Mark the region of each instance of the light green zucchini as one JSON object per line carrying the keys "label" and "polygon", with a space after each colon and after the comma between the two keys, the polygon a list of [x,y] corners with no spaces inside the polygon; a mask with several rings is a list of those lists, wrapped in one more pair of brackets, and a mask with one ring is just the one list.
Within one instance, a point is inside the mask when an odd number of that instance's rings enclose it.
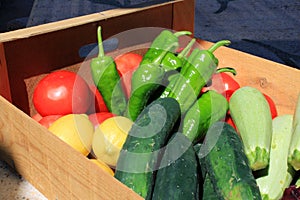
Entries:
{"label": "light green zucchini", "polygon": [[292,136],[292,129],[293,115],[283,115],[277,117],[273,119],[273,128],[271,145],[269,166],[267,175],[256,179],[258,185],[263,199],[270,200],[279,200],[282,196],[285,189],[289,186],[292,181],[295,172],[292,168],[288,163],[288,154],[289,146]]}
{"label": "light green zucchini", "polygon": [[294,167],[295,170],[299,170],[300,168],[300,94],[299,94],[297,103],[293,118],[293,134],[290,146],[289,152],[289,156],[288,160],[290,164]]}
{"label": "light green zucchini", "polygon": [[242,138],[244,146],[245,152],[249,161],[251,169],[255,171],[267,167],[269,160],[269,153],[271,141],[272,129],[272,119],[270,111],[269,105],[263,94],[257,89],[249,86],[244,86],[234,92],[230,99],[229,106],[230,114]]}

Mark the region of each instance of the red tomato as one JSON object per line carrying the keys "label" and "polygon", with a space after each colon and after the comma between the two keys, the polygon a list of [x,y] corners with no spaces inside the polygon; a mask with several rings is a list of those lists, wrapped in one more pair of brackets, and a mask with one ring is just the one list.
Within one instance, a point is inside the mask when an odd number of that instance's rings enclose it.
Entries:
{"label": "red tomato", "polygon": [[64,115],[48,115],[50,116],[46,116],[42,117],[42,118],[39,122],[40,124],[47,128],[49,128],[50,125],[59,118],[63,116]]}
{"label": "red tomato", "polygon": [[132,73],[133,73],[135,69],[137,69],[143,57],[140,54],[128,52],[128,53],[123,54],[116,57],[115,60],[116,66],[119,74],[122,79],[123,88],[124,88],[126,96],[128,97],[130,96],[131,88],[131,81]]}
{"label": "red tomato", "polygon": [[100,112],[98,113],[94,113],[89,115],[89,120],[91,121],[95,128],[105,120],[114,116],[116,116],[113,113],[109,112]]}
{"label": "red tomato", "polygon": [[271,97],[266,94],[263,93],[263,94],[265,97],[269,105],[272,118],[272,119],[278,116],[277,109],[275,104]]}
{"label": "red tomato", "polygon": [[91,96],[89,87],[83,78],[76,74],[76,73],[64,70],[59,70],[61,71],[56,71],[49,74],[39,81],[35,88],[33,95],[33,102],[34,106],[37,111],[41,116],[56,115],[64,115],[74,113],[86,113],[91,103]]}
{"label": "red tomato", "polygon": [[92,85],[89,86],[91,90],[92,95],[94,98],[91,103],[90,107],[88,111],[88,113],[94,113],[103,112],[107,112],[109,111],[104,101],[102,96],[96,86],[92,84]]}
{"label": "red tomato", "polygon": [[229,99],[235,90],[239,89],[240,87],[239,83],[231,76],[228,74],[224,72],[220,72],[222,73],[216,73],[212,76],[211,85],[202,89],[202,92],[209,90],[209,89],[214,90],[222,94],[229,100]]}
{"label": "red tomato", "polygon": [[227,114],[226,119],[225,117],[225,122],[226,122],[230,125],[235,129],[237,130],[237,129],[234,123],[232,118],[231,118],[230,114]]}

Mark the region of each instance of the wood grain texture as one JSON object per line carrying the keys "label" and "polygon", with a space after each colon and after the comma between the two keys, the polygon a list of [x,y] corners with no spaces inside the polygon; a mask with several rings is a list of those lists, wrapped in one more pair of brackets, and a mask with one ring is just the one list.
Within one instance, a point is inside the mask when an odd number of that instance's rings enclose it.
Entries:
{"label": "wood grain texture", "polygon": [[[281,64],[268,60],[246,53],[233,49],[229,47],[221,47],[215,51],[215,55],[219,60],[219,67],[232,67],[237,70],[237,74],[234,78],[239,82],[241,86],[251,86],[256,88],[270,96],[274,101],[277,107],[279,115],[288,114],[293,114],[296,106],[298,95],[300,95],[300,70]],[[212,43],[202,40],[198,40],[200,48],[208,49]]]}
{"label": "wood grain texture", "polygon": [[9,81],[7,67],[6,61],[4,48],[3,43],[0,43],[0,94],[3,96],[7,99],[11,101],[11,97]]}
{"label": "wood grain texture", "polygon": [[194,27],[195,9],[195,0],[184,0],[186,1],[179,2],[173,5],[174,6],[173,23],[173,29],[178,31],[183,30],[190,30],[193,34],[194,32]]}
{"label": "wood grain texture", "polygon": [[26,114],[22,112],[2,97],[0,95],[0,109],[2,114],[0,116],[0,151],[5,151],[6,159],[11,158],[14,160],[14,167],[21,175],[31,183],[49,199],[132,199],[141,199],[137,194],[130,190],[110,175],[104,171],[85,157],[62,141],[32,119]]}
{"label": "wood grain texture", "polygon": [[[183,0],[174,0],[169,2],[138,8],[120,8],[108,10],[92,14],[81,16],[59,21],[31,27],[17,30],[3,33],[0,34],[0,42],[6,42],[34,36],[49,33],[82,25],[107,20],[112,18],[119,17],[130,14],[135,14],[138,12],[144,12],[148,10],[155,10],[159,11],[161,8],[171,6],[175,4],[183,2]],[[170,17],[169,13],[163,13],[165,17]],[[138,21],[143,19],[136,18],[137,22]]]}

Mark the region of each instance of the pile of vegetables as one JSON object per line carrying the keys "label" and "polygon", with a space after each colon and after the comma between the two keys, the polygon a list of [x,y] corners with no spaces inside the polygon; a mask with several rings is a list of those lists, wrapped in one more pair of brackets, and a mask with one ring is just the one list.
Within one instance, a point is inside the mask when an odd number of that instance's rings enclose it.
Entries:
{"label": "pile of vegetables", "polygon": [[[231,41],[225,40],[219,41],[206,50],[193,47],[196,40],[192,39],[185,47],[179,47],[179,37],[192,34],[187,31],[173,32],[165,29],[154,39],[144,56],[133,53],[126,53],[114,59],[104,53],[101,34],[101,26],[97,31],[99,54],[91,62],[90,68],[94,84],[89,86],[81,80],[80,86],[70,89],[69,98],[55,105],[46,93],[47,77],[38,84],[34,93],[33,101],[36,109],[40,116],[39,122],[48,117],[53,120],[45,126],[50,129],[65,115],[86,115],[94,130],[94,136],[89,139],[88,155],[111,169],[110,174],[146,199],[299,199],[300,180],[297,172],[300,168],[300,95],[294,115],[286,115],[278,116],[275,104],[269,96],[250,86],[241,87],[233,77],[237,73],[232,67],[220,68],[214,53],[219,47],[229,45]],[[66,75],[73,77],[69,84],[74,84],[74,77],[80,78],[70,72],[60,71],[49,74],[57,80]],[[114,118],[122,121],[106,123]],[[65,110],[61,107],[69,105]],[[117,128],[109,130],[113,125]]]}

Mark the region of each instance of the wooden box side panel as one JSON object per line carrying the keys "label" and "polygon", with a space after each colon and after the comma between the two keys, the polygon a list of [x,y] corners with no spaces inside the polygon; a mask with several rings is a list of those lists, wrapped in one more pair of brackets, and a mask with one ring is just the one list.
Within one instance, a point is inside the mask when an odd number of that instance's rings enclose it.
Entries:
{"label": "wooden box side panel", "polygon": [[[185,0],[181,2],[179,2],[173,5],[173,29],[176,30],[190,30],[194,35],[194,30],[195,10],[195,0]],[[183,11],[184,9],[184,13]]]}
{"label": "wooden box side panel", "polygon": [[129,189],[78,152],[66,144],[32,119],[27,115],[19,110],[0,95],[0,109],[2,113],[0,116],[0,151],[6,153],[6,158],[13,158],[15,169],[26,179],[31,183],[49,199],[116,199],[142,199],[136,193]]}
{"label": "wooden box side panel", "polygon": [[[256,88],[263,92],[271,97],[276,105],[279,115],[289,114],[293,114],[295,109],[298,97],[300,94],[300,70],[268,60],[259,57],[226,47],[222,47],[215,51],[216,56],[219,60],[219,67],[232,67],[237,70],[237,74],[235,78],[240,84],[242,86],[251,86]],[[202,48],[206,49],[210,47],[212,43],[203,40],[199,40],[199,44]]]}
{"label": "wooden box side panel", "polygon": [[[6,66],[2,66],[7,69],[12,103],[20,109],[28,113],[29,113],[28,101],[26,91],[26,87],[24,83],[24,79],[33,76],[44,73],[80,62],[84,59],[79,57],[78,50],[84,45],[97,42],[96,31],[99,24],[103,27],[103,37],[104,39],[115,34],[131,29],[141,27],[160,27],[172,29],[172,16],[173,8],[172,4],[167,4],[162,6],[135,12],[120,16],[118,16],[103,20],[69,28],[25,38],[9,41],[2,43],[5,56]],[[0,91],[1,95],[7,91]]]}
{"label": "wooden box side panel", "polygon": [[3,43],[0,43],[0,94],[4,97],[10,101],[11,101],[11,96],[9,83],[7,67],[5,55]]}

